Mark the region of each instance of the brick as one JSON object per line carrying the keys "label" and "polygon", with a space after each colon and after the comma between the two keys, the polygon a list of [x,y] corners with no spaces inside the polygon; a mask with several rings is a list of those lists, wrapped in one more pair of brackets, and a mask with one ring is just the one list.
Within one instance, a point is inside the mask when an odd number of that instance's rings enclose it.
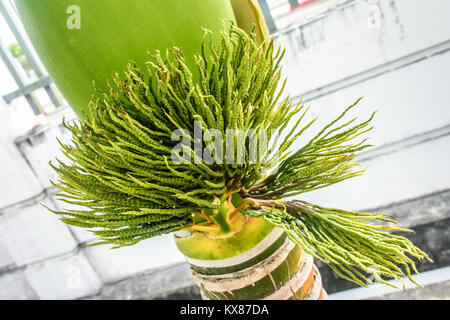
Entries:
{"label": "brick", "polygon": [[14,264],[13,260],[12,259],[6,249],[0,244],[0,272],[1,274],[1,270],[4,269],[8,268]]}
{"label": "brick", "polygon": [[191,287],[196,287],[195,283],[192,277],[191,269],[187,263],[181,263],[179,264],[162,268],[154,271],[144,272],[115,283],[107,285],[102,289],[102,294],[96,299],[128,300],[161,298],[165,298],[170,295],[185,290],[189,291]]}
{"label": "brick", "polygon": [[447,85],[450,81],[450,56],[450,51],[428,59],[359,83],[313,100],[307,102],[306,105],[311,105],[309,117],[320,116],[317,122],[296,142],[296,146],[300,146],[315,134],[317,134],[319,129],[334,119],[340,114],[359,97],[364,96],[364,98],[357,107],[352,110],[345,120],[357,116],[359,121],[367,119],[373,111],[378,111],[373,121],[374,130],[364,135],[370,138],[369,143],[377,147],[426,133],[436,129],[450,125],[450,110],[443,101],[450,101],[450,92]]}
{"label": "brick", "polygon": [[149,239],[142,241],[136,245],[112,250],[109,246],[103,245],[90,247],[86,248],[86,254],[89,260],[102,278],[103,282],[109,283],[123,279],[134,274],[184,261],[184,257],[177,249],[174,242],[173,235],[169,234]]}
{"label": "brick", "polygon": [[411,0],[398,0],[396,1],[377,1],[371,4],[364,1],[355,1],[337,10],[331,11],[324,15],[315,17],[303,25],[283,31],[276,41],[286,48],[286,54],[283,63],[284,67],[284,75],[288,77],[287,92],[294,96],[319,88],[373,68],[443,42],[449,40],[450,21],[446,14],[450,9],[450,2]]}
{"label": "brick", "polygon": [[3,208],[32,197],[38,194],[42,191],[42,187],[36,177],[30,169],[25,160],[15,148],[13,144],[8,144],[0,139],[0,187],[0,208]]}
{"label": "brick", "polygon": [[[0,199],[0,209],[32,197],[38,194],[42,191],[42,187],[33,172],[28,165],[25,158],[22,156],[14,143],[14,139],[20,134],[38,124],[38,119],[29,107],[24,98],[13,101],[11,106],[6,106],[5,102],[1,98],[0,103]],[[2,81],[2,89],[4,90],[11,83],[8,81]],[[0,73],[6,75],[7,71]]]}
{"label": "brick", "polygon": [[60,124],[54,124],[39,132],[34,133],[18,141],[17,145],[21,152],[27,160],[40,182],[45,188],[51,187],[50,180],[55,181],[57,180],[57,176],[53,169],[49,165],[49,161],[55,162],[55,157],[66,162],[66,158],[62,153],[57,138],[63,143],[68,144],[71,139],[71,133]]}
{"label": "brick", "polygon": [[28,266],[25,271],[25,275],[30,284],[37,294],[40,299],[77,299],[89,296],[95,295],[100,291],[102,283],[100,279],[86,258],[84,254],[80,252],[79,254],[66,257],[61,257],[44,261],[44,262]]}
{"label": "brick", "polygon": [[75,249],[77,244],[69,230],[56,216],[40,205],[40,202],[49,206],[49,200],[41,197],[25,204],[16,206],[2,211],[0,215],[0,243],[8,252],[14,262],[17,266],[21,266],[54,256],[66,253]]}

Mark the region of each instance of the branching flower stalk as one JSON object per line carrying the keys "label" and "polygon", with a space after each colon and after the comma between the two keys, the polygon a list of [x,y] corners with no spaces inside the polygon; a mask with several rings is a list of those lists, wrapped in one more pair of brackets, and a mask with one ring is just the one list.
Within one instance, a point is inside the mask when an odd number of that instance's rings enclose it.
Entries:
{"label": "branching flower stalk", "polygon": [[363,220],[374,220],[385,221],[397,224],[390,215],[383,214],[359,213],[330,208],[325,208],[302,201],[294,201],[280,202],[268,200],[255,200],[247,197],[243,202],[251,207],[243,211],[247,215],[255,217],[263,217],[275,225],[283,228],[292,241],[301,245],[307,252],[324,261],[339,275],[362,286],[366,286],[366,276],[359,271],[373,274],[375,280],[393,287],[397,287],[386,281],[383,276],[401,281],[404,272],[398,265],[403,266],[411,281],[417,284],[410,276],[412,270],[417,273],[414,263],[405,253],[417,258],[421,258],[425,255],[421,250],[414,246],[411,241],[403,237],[384,232],[384,230],[406,232],[413,232],[408,229],[376,225]]}
{"label": "branching flower stalk", "polygon": [[[114,75],[109,91],[90,104],[90,113],[77,123],[64,125],[73,133],[72,145],[60,144],[69,163],[60,162],[53,167],[59,175],[59,182],[54,185],[63,191],[59,196],[60,200],[83,208],[55,213],[63,216],[62,221],[72,225],[91,229],[101,240],[96,244],[111,244],[116,248],[133,245],[145,239],[183,229],[215,236],[229,235],[239,229],[249,217],[261,217],[285,231],[292,241],[326,263],[341,276],[362,286],[370,282],[366,274],[372,274],[376,280],[391,285],[386,279],[392,278],[398,280],[417,271],[412,258],[430,258],[405,238],[389,232],[410,232],[406,229],[377,225],[373,221],[394,222],[392,215],[361,213],[322,207],[299,200],[289,201],[284,199],[326,187],[363,173],[353,159],[358,152],[370,147],[362,137],[369,130],[373,115],[359,124],[356,118],[344,120],[360,100],[352,105],[298,150],[292,150],[294,142],[314,125],[316,119],[306,120],[308,109],[301,104],[293,105],[288,97],[282,99],[285,82],[281,82],[280,63],[284,53],[281,49],[275,50],[272,42],[259,44],[255,33],[249,34],[233,25],[223,29],[219,43],[215,46],[211,33],[206,30],[202,46],[195,58],[197,70],[188,68],[181,50],[175,48],[164,53],[156,52],[144,71],[131,63],[124,76]],[[261,138],[265,151],[252,158],[252,139]],[[174,132],[180,132],[190,143],[177,149],[181,141],[174,139]],[[211,130],[216,130],[224,139],[218,143],[212,143]],[[200,130],[203,140],[199,141],[195,136],[196,130]],[[188,155],[191,161],[177,161]],[[209,155],[210,161],[203,159],[205,154]],[[177,150],[178,158],[172,155]]]}

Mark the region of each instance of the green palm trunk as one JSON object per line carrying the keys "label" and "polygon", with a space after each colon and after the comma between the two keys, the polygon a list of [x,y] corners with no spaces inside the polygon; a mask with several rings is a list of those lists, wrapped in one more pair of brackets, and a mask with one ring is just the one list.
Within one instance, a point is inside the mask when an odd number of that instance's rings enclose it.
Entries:
{"label": "green palm trunk", "polygon": [[[194,277],[205,299],[322,299],[326,297],[319,274],[313,264],[313,256],[326,262],[341,276],[364,286],[368,280],[364,272],[373,274],[376,279],[387,284],[385,278],[399,279],[416,268],[408,255],[418,258],[428,257],[407,239],[385,232],[410,230],[374,225],[370,220],[394,222],[389,215],[361,213],[322,207],[301,201],[286,201],[285,198],[312,191],[361,174],[352,160],[358,152],[370,146],[354,140],[368,131],[371,119],[358,124],[342,119],[357,103],[350,107],[299,150],[292,150],[292,143],[317,120],[304,123],[307,109],[300,105],[294,107],[279,91],[281,51],[276,52],[268,38],[266,27],[256,0],[135,0],[131,2],[120,0],[16,0],[17,7],[35,48],[55,81],[75,111],[86,116],[79,123],[67,127],[73,134],[73,146],[62,145],[63,152],[72,162],[54,167],[61,179],[55,186],[62,190],[61,200],[87,209],[57,212],[67,224],[90,229],[103,240],[97,244],[113,244],[115,248],[132,245],[151,237],[174,232],[176,244],[191,265]],[[194,137],[197,127],[205,138],[213,129],[228,138],[227,129],[245,129],[249,135],[233,136],[231,150],[237,159],[245,158],[244,163],[230,163],[205,141],[200,141],[200,150],[208,151],[214,162],[198,161],[198,141]],[[182,135],[195,144],[180,148],[193,161],[177,163],[172,154],[179,145],[173,138],[173,133],[186,128]],[[251,137],[263,137],[267,132],[266,151],[250,161]],[[80,29],[68,29],[66,8],[72,5],[80,7]],[[284,132],[277,158],[268,152],[269,141],[278,140],[271,132],[275,129]],[[241,27],[223,27],[223,20],[235,22]],[[129,60],[133,60],[124,74],[114,74],[124,70]],[[242,141],[243,150],[233,144]],[[93,81],[101,92],[93,91]],[[229,148],[227,139],[221,147]]]}
{"label": "green palm trunk", "polygon": [[[112,73],[123,71],[131,59],[142,68],[149,59],[148,52],[153,53],[157,50],[163,51],[176,47],[183,50],[189,67],[195,66],[194,55],[198,50],[203,34],[203,27],[217,33],[222,27],[222,20],[235,21],[231,5],[228,0],[135,0],[131,1],[115,0],[15,0],[16,5],[27,32],[44,65],[70,105],[79,116],[88,111],[88,104],[95,92],[93,84],[100,90],[109,91],[106,81],[110,79]],[[74,6],[78,7],[79,11],[73,11]]]}

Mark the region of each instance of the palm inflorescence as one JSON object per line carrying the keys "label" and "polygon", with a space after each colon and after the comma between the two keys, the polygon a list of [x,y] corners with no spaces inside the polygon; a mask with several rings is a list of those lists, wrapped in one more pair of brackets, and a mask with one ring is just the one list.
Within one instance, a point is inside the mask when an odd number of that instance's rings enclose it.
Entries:
{"label": "palm inflorescence", "polygon": [[[240,213],[254,217],[260,217],[285,230],[292,241],[302,246],[305,250],[327,263],[341,276],[364,286],[368,272],[378,280],[386,283],[386,278],[398,279],[416,269],[411,257],[429,258],[407,239],[389,231],[410,231],[402,228],[381,226],[369,220],[394,222],[389,215],[353,212],[322,207],[299,200],[286,200],[286,198],[321,188],[361,174],[353,160],[357,152],[369,147],[364,140],[354,142],[370,129],[371,118],[358,124],[355,119],[343,121],[356,104],[352,105],[299,149],[292,150],[295,141],[313,126],[316,119],[308,119],[308,109],[301,104],[293,105],[288,97],[281,98],[285,82],[281,82],[281,68],[282,50],[275,51],[273,43],[258,44],[253,33],[249,35],[237,27],[225,27],[220,36],[206,30],[202,45],[195,59],[198,70],[189,70],[181,50],[177,48],[153,55],[143,71],[131,63],[124,75],[114,75],[109,90],[90,103],[90,113],[82,120],[66,126],[74,136],[70,145],[60,144],[68,161],[58,161],[58,166],[53,166],[61,179],[54,185],[62,190],[60,200],[83,208],[58,212],[68,224],[91,229],[101,240],[98,244],[112,244],[116,247],[132,245],[151,237],[184,229],[193,230],[197,227],[209,227],[214,220],[209,218],[229,197],[238,196],[241,200],[239,207]],[[253,153],[253,140],[258,140],[261,152]],[[180,146],[181,137],[188,142]],[[216,132],[216,141],[210,136]]]}

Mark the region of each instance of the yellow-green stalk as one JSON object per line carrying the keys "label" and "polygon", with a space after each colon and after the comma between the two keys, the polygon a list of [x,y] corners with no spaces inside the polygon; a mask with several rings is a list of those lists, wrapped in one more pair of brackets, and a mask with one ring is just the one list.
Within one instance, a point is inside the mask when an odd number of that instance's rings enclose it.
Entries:
{"label": "yellow-green stalk", "polygon": [[[361,174],[353,160],[358,152],[369,147],[360,137],[370,130],[371,117],[360,124],[354,119],[346,122],[341,119],[354,108],[358,100],[298,150],[292,150],[293,143],[317,120],[306,121],[307,108],[281,99],[280,87],[282,50],[275,51],[269,40],[266,25],[256,1],[229,0],[135,0],[131,3],[120,0],[16,0],[19,10],[39,54],[74,109],[85,116],[80,122],[66,126],[73,134],[73,145],[61,145],[69,161],[54,167],[60,178],[55,187],[62,189],[61,200],[85,209],[57,212],[67,224],[90,229],[102,240],[97,244],[113,244],[116,248],[132,245],[151,237],[173,232],[182,232],[176,242],[183,254],[197,257],[190,264],[198,267],[196,279],[209,288],[202,291],[209,298],[225,298],[297,297],[297,290],[311,290],[318,299],[321,285],[312,263],[312,255],[326,262],[341,276],[364,286],[370,281],[365,271],[387,285],[388,277],[398,280],[416,270],[412,258],[429,258],[404,237],[393,235],[387,231],[407,232],[411,230],[377,225],[372,221],[396,222],[388,215],[353,212],[284,199],[328,186]],[[186,129],[188,137],[195,135],[194,122],[199,122],[203,135],[212,128],[226,137],[228,129],[254,130],[254,136],[267,135],[265,150],[270,150],[270,141],[278,140],[272,130],[284,132],[277,156],[266,152],[249,162],[250,137],[245,135],[232,138],[244,142],[244,150],[231,149],[239,157],[244,155],[245,163],[228,163],[225,157],[222,162],[176,162],[172,156],[178,142],[172,138],[175,130]],[[82,17],[80,29],[68,29],[63,11],[70,5],[79,5]],[[210,279],[223,273],[229,277],[220,288]],[[196,149],[185,145],[182,150],[198,161]],[[93,92],[89,87],[94,79],[100,92],[87,104]],[[231,25],[218,32],[224,20],[237,22],[243,29]],[[297,277],[303,281],[293,292],[286,290]],[[198,258],[207,247],[215,251],[203,256],[208,262]],[[128,60],[133,60],[123,75],[118,73]],[[247,255],[256,250],[258,254],[250,260]],[[207,144],[202,140],[200,150],[206,150]],[[253,282],[247,282],[255,274],[260,276]],[[253,284],[262,291],[252,292]],[[111,73],[113,78],[108,85],[106,80]],[[147,50],[151,50],[151,57],[144,56]]]}

